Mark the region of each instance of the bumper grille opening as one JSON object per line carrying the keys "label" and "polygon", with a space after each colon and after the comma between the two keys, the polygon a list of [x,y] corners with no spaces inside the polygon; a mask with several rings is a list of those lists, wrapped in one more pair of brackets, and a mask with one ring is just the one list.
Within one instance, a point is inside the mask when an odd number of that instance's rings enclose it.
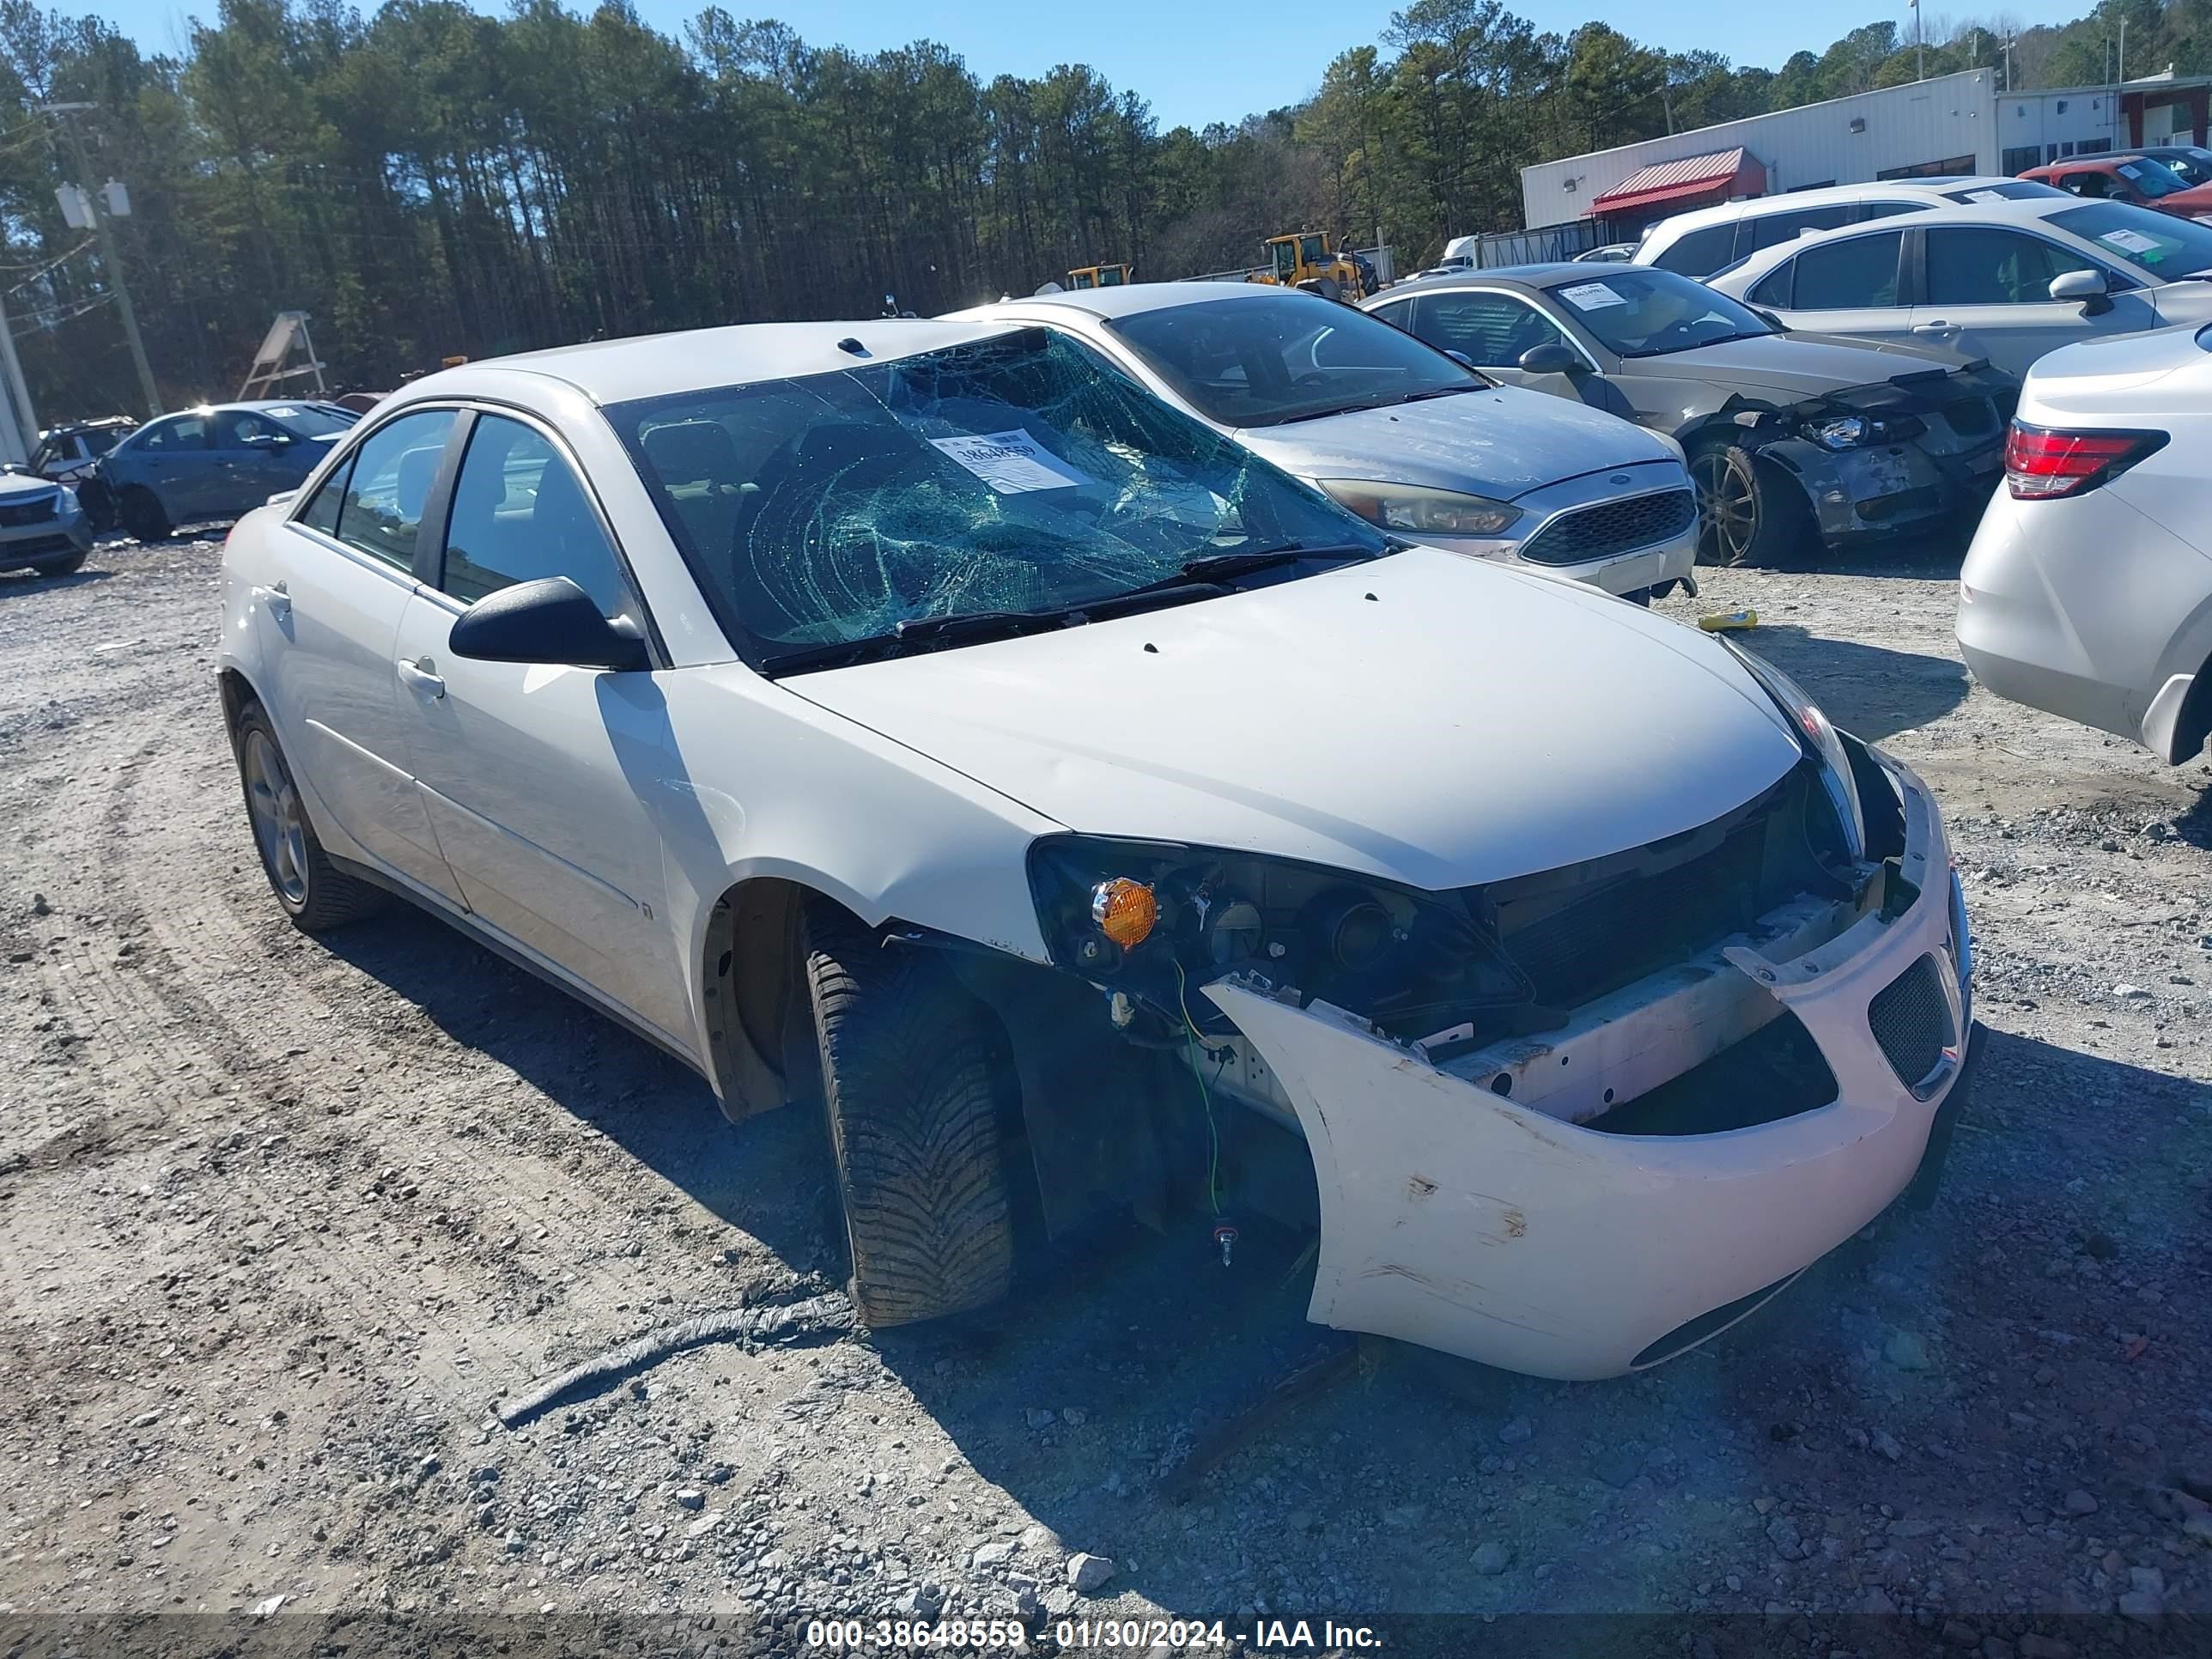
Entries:
{"label": "bumper grille opening", "polygon": [[1836,1079],[1810,1034],[1796,1017],[1786,1010],[1753,1036],[1721,1051],[1673,1079],[1584,1122],[1581,1127],[1597,1133],[1642,1137],[1695,1135],[1749,1127],[1814,1110],[1835,1102],[1840,1093]]}
{"label": "bumper grille opening", "polygon": [[1521,548],[1521,557],[1528,562],[1557,564],[1576,563],[1628,551],[1671,538],[1686,532],[1696,518],[1693,493],[1686,490],[1657,492],[1600,503],[1565,513],[1543,528]]}
{"label": "bumper grille opening", "polygon": [[56,492],[30,502],[0,505],[0,526],[20,526],[53,520],[58,517],[60,495]]}
{"label": "bumper grille opening", "polygon": [[1899,1080],[1909,1089],[1923,1083],[1943,1060],[1943,1049],[1956,1038],[1942,988],[1941,969],[1933,957],[1924,955],[1872,999],[1867,1012],[1873,1036]]}

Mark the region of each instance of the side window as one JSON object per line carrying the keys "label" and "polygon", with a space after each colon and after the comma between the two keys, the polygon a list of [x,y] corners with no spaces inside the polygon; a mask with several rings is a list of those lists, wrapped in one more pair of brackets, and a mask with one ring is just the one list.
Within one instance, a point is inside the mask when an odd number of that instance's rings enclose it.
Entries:
{"label": "side window", "polygon": [[1416,331],[1413,324],[1414,300],[1408,299],[1374,307],[1369,313],[1405,331]]}
{"label": "side window", "polygon": [[440,585],[444,592],[467,604],[513,584],[555,576],[568,576],[611,617],[630,608],[617,557],[574,471],[544,436],[520,422],[483,415],[474,426],[455,489]]}
{"label": "side window", "polygon": [[2034,236],[2005,229],[1959,227],[1929,228],[1926,238],[1927,302],[1943,305],[2048,303],[2050,283],[2069,270],[2084,268],[2089,263]]}
{"label": "side window", "polygon": [[1853,206],[1844,203],[1820,207],[1776,212],[1754,218],[1750,222],[1753,234],[1753,251],[1794,240],[1807,231],[1837,228],[1850,222]]}
{"label": "side window", "polygon": [[1693,276],[1705,276],[1733,259],[1737,225],[1732,222],[1690,231],[1660,252],[1650,263],[1657,267]]}
{"label": "side window", "polygon": [[152,453],[168,453],[200,449],[206,446],[208,422],[204,416],[180,416],[151,424],[139,434],[138,447]]}
{"label": "side window", "polygon": [[1495,293],[1439,293],[1424,296],[1417,332],[1426,342],[1440,349],[1461,351],[1479,367],[1513,368],[1524,352],[1537,345],[1565,341],[1562,331],[1529,304],[1516,297]]}
{"label": "side window", "polygon": [[1792,307],[1798,310],[1844,309],[1893,307],[1899,303],[1899,266],[1903,233],[1893,232],[1856,237],[1826,245],[1810,246],[1797,256]]}
{"label": "side window", "polygon": [[346,487],[353,465],[353,458],[349,456],[339,462],[298,516],[296,521],[328,535],[336,536]]}
{"label": "side window", "polygon": [[457,416],[450,409],[409,414],[390,422],[368,436],[356,451],[334,533],[342,542],[404,571],[412,567],[417,530],[445,445]]}
{"label": "side window", "polygon": [[1780,309],[1790,309],[1792,304],[1791,294],[1796,260],[1786,260],[1759,281],[1747,296],[1751,304]]}
{"label": "side window", "polygon": [[2101,173],[2086,171],[2067,173],[2058,179],[2059,187],[2069,192],[2086,198],[2104,198],[2112,193],[2110,188],[2111,181]]}
{"label": "side window", "polygon": [[217,412],[214,421],[214,447],[223,449],[247,448],[250,439],[264,441],[288,435],[275,423],[252,411],[230,410]]}
{"label": "side window", "polygon": [[1919,202],[1881,201],[1862,203],[1860,209],[1861,222],[1874,221],[1924,210],[1931,204]]}

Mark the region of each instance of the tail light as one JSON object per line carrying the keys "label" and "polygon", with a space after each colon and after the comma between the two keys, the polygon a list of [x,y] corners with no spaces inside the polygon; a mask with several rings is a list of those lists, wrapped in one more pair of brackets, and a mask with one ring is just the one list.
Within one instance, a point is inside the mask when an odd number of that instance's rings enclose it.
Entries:
{"label": "tail light", "polygon": [[2009,492],[2016,499],[2048,499],[2078,495],[2100,486],[2166,445],[2169,434],[2156,431],[2070,431],[2035,427],[2015,420],[2008,429],[2005,452],[2005,472]]}

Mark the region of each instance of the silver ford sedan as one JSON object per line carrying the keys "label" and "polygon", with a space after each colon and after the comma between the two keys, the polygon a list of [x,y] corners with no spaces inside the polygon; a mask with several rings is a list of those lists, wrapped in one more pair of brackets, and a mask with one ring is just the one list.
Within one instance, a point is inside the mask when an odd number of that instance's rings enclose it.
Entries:
{"label": "silver ford sedan", "polygon": [[1528,565],[1639,601],[1676,580],[1691,581],[1698,533],[1696,505],[1680,446],[1613,415],[1497,383],[1460,362],[1351,307],[1267,285],[1179,282],[1049,294],[975,308],[959,319],[1036,325],[1079,338],[1155,394],[1385,529],[1455,552]]}

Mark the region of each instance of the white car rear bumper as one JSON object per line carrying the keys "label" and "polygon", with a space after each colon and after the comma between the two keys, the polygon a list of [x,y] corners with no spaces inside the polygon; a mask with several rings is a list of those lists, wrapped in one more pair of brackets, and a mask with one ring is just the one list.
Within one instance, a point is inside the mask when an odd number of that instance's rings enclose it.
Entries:
{"label": "white car rear bumper", "polygon": [[[1971,1024],[1962,912],[1940,821],[1924,785],[1894,766],[1905,807],[1907,844],[1899,865],[1918,894],[1895,918],[1808,901],[1766,918],[1758,933],[1587,1006],[1564,1030],[1509,1041],[1437,1064],[1326,1004],[1299,1009],[1250,981],[1218,981],[1206,994],[1231,1018],[1296,1114],[1311,1152],[1321,1198],[1321,1247],[1309,1316],[1320,1323],[1382,1334],[1522,1372],[1565,1378],[1603,1378],[1671,1358],[1729,1324],[1871,1220],[1905,1188],[1921,1163],[1937,1109],[1960,1082]],[[1716,1133],[1620,1134],[1578,1126],[1729,1049],[1788,1011],[1800,1020],[1835,1079],[1833,1101],[1778,1120]],[[1899,1018],[1918,1018],[1923,1055],[1941,1054],[1923,1076],[1902,1081],[1870,1025],[1870,1004],[1893,984],[1918,1005],[1885,999],[1884,1023],[1896,1047]]]}

